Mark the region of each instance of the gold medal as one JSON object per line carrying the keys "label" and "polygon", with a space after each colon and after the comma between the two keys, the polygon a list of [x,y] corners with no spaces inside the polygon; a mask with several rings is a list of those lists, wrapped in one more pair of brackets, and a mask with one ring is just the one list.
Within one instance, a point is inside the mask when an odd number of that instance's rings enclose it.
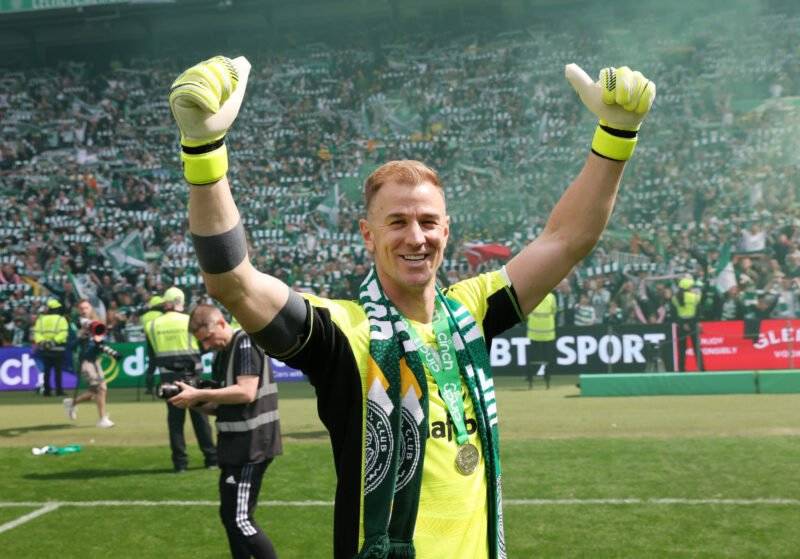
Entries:
{"label": "gold medal", "polygon": [[470,443],[468,443],[459,446],[455,462],[456,468],[463,476],[471,475],[475,470],[479,462],[479,453],[477,448]]}

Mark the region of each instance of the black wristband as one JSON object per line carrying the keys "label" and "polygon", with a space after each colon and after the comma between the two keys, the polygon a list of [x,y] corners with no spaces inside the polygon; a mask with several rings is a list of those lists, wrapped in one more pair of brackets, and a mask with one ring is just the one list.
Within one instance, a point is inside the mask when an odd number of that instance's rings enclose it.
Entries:
{"label": "black wristband", "polygon": [[614,136],[625,138],[634,138],[638,136],[638,131],[624,130],[613,128],[599,123],[600,128],[610,134]]}
{"label": "black wristband", "polygon": [[225,136],[211,143],[199,146],[187,146],[182,144],[181,147],[183,152],[190,155],[200,155],[205,153],[209,153],[219,148],[224,144]]}

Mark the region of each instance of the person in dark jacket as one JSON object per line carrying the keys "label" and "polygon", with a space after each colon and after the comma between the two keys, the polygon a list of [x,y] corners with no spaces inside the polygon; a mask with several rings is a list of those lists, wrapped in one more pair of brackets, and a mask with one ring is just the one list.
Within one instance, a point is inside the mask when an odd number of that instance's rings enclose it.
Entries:
{"label": "person in dark jacket", "polygon": [[227,534],[232,557],[236,559],[243,558],[271,559],[276,557],[272,543],[253,517],[264,473],[274,458],[282,452],[278,406],[277,388],[270,360],[242,329],[233,329],[216,306],[201,304],[194,309],[190,317],[189,328],[204,350],[217,351],[213,367],[213,376],[221,388],[196,388],[179,381],[182,391],[170,399],[170,404],[182,408],[191,407],[202,403],[201,410],[217,416],[217,451],[219,466],[220,515]]}

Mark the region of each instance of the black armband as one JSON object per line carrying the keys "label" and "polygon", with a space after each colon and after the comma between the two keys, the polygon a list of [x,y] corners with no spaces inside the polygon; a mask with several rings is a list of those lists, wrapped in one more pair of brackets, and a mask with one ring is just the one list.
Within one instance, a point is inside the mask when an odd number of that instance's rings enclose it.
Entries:
{"label": "black armband", "polygon": [[270,323],[260,330],[249,335],[266,353],[279,359],[291,356],[301,347],[307,337],[308,323],[312,314],[305,299],[290,289],[287,302]]}
{"label": "black armband", "polygon": [[207,236],[192,234],[192,238],[196,254],[201,268],[204,272],[212,274],[219,274],[231,271],[247,257],[247,244],[243,225],[240,220],[237,225],[228,231],[217,235]]}

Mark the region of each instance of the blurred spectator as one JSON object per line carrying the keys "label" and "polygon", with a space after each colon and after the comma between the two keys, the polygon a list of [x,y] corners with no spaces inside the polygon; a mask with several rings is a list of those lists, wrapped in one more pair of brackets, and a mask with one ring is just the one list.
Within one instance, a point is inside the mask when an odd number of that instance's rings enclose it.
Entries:
{"label": "blurred spectator", "polygon": [[30,341],[30,330],[31,326],[28,320],[28,315],[18,313],[13,316],[9,316],[3,325],[3,345],[14,346],[22,346],[27,345]]}
{"label": "blurred spectator", "polygon": [[742,231],[740,245],[740,251],[747,253],[759,253],[763,252],[766,246],[766,232],[756,223],[752,223],[749,228]]}
{"label": "blurred spectator", "polygon": [[129,342],[145,342],[146,339],[144,327],[140,321],[140,317],[137,313],[133,313],[128,318],[123,329],[122,336],[123,340]]}
{"label": "blurred spectator", "polygon": [[800,300],[798,300],[797,281],[785,276],[786,275],[776,275],[775,282],[771,292],[776,298],[774,317],[779,318],[793,318],[800,315]]}
{"label": "blurred spectator", "polygon": [[612,326],[617,325],[623,324],[627,321],[625,321],[623,312],[615,301],[610,301],[606,311],[603,316],[603,324]]}
{"label": "blurred spectator", "polygon": [[593,279],[587,281],[585,286],[584,291],[589,297],[589,303],[595,308],[595,316],[601,318],[605,315],[607,306],[610,300],[611,296],[610,292],[606,289],[604,285],[597,280]]}
{"label": "blurred spectator", "polygon": [[556,319],[557,323],[557,327],[570,326],[574,325],[574,312],[577,302],[577,298],[574,294],[570,285],[569,278],[564,278],[558,285],[555,292],[557,309]]}
{"label": "blurred spectator", "polygon": [[19,284],[23,283],[22,279],[16,271],[16,265],[9,263],[4,263],[0,268],[0,284]]}
{"label": "blurred spectator", "polygon": [[719,309],[718,318],[721,320],[740,320],[744,318],[745,308],[743,303],[737,286],[733,286],[723,295],[719,305]]}
{"label": "blurred spectator", "polygon": [[596,324],[598,321],[595,307],[590,304],[589,294],[583,293],[579,297],[578,303],[574,309],[574,322],[575,326],[590,326]]}

